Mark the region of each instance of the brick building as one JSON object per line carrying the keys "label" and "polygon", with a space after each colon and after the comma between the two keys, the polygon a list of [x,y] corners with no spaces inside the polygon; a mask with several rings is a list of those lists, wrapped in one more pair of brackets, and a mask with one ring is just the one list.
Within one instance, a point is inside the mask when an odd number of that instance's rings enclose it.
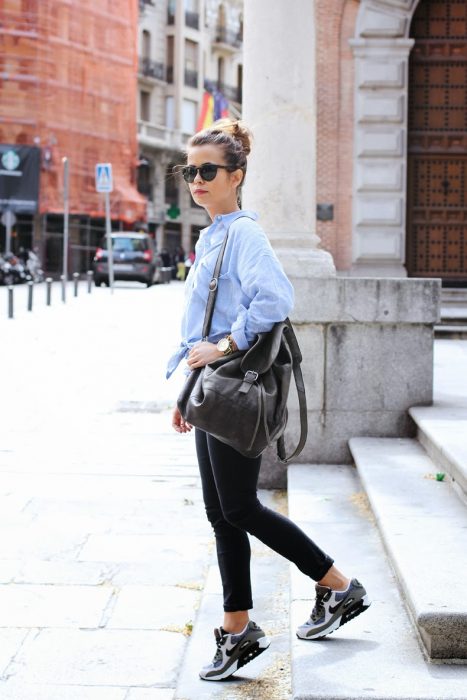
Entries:
{"label": "brick building", "polygon": [[111,195],[111,213],[114,228],[131,227],[146,217],[145,199],[136,190],[137,150],[136,122],[137,64],[136,44],[138,19],[138,4],[136,0],[11,0],[1,2],[0,71],[0,143],[35,145],[41,148],[40,196],[36,215],[18,213],[12,248],[38,246],[49,273],[59,271],[62,252],[63,222],[63,187],[62,158],[67,155],[70,165],[70,265],[73,270],[88,269],[91,256],[104,230],[104,201],[95,191],[94,170],[97,162],[111,162],[114,170],[114,191]]}
{"label": "brick building", "polygon": [[446,282],[467,284],[467,49],[467,3],[462,0],[315,0],[317,42],[317,174],[318,232],[324,248],[333,254],[338,271],[345,274],[394,276],[441,277]]}

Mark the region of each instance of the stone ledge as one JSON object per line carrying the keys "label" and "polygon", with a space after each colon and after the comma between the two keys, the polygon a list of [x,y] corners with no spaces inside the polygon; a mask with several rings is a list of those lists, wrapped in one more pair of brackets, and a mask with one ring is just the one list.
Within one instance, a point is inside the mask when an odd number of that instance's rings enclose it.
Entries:
{"label": "stone ledge", "polygon": [[457,407],[446,408],[435,406],[429,407],[412,407],[409,412],[417,427],[417,435],[420,442],[431,458],[445,471],[449,474],[465,497],[467,497],[467,442],[465,438],[467,426],[467,408]]}
{"label": "stone ledge", "polygon": [[328,324],[338,322],[350,322],[388,324],[435,324],[439,319],[439,307],[441,292],[441,279],[371,278],[337,278],[313,278],[303,279],[291,278],[296,290],[296,304],[290,319],[296,324]]}

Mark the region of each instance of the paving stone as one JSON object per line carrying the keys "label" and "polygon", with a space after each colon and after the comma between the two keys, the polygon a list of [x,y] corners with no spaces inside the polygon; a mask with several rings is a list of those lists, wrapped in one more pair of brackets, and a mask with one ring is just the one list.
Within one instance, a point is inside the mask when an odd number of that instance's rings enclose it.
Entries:
{"label": "paving stone", "polygon": [[199,602],[200,592],[196,590],[172,586],[126,586],[119,591],[117,601],[106,626],[107,628],[177,630],[182,631],[187,623],[194,620]]}
{"label": "paving stone", "polygon": [[87,586],[76,586],[7,584],[0,586],[0,627],[98,627],[103,611],[112,596],[113,589],[108,586],[93,587]]}
{"label": "paving stone", "polygon": [[31,684],[19,683],[13,679],[4,683],[0,683],[0,697],[4,700],[127,700],[127,688],[105,687],[92,687],[85,685],[75,686],[63,684],[56,685],[52,684],[40,684],[36,682]]}
{"label": "paving stone", "polygon": [[9,583],[13,581],[15,576],[19,570],[21,565],[21,561],[12,559],[4,560],[0,559],[0,584],[4,584]]}
{"label": "paving stone", "polygon": [[[115,567],[110,564],[87,562],[65,561],[57,560],[49,561],[30,558],[24,561],[17,561],[13,571],[12,579],[14,583],[43,584],[82,585],[96,586],[110,580]],[[0,573],[2,568],[2,564],[0,560]]]}
{"label": "paving stone", "polygon": [[144,689],[138,688],[130,689],[128,696],[124,700],[173,700],[174,696],[174,689],[172,688],[163,689],[161,688]]}
{"label": "paving stone", "polygon": [[164,685],[174,685],[186,642],[186,638],[181,634],[161,631],[109,630],[62,630],[47,629],[42,631],[26,651],[19,654],[12,668],[18,682],[41,685],[56,684],[91,686],[115,686],[122,687]]}
{"label": "paving stone", "polygon": [[[8,665],[21,646],[27,634],[27,631],[19,629],[0,629],[0,679],[2,678]],[[1,692],[0,697],[2,697]]]}
{"label": "paving stone", "polygon": [[191,557],[184,560],[177,556],[166,557],[163,563],[156,556],[147,562],[121,562],[115,563],[115,571],[112,575],[112,583],[117,586],[134,585],[193,585],[198,587],[203,584],[206,573],[207,563],[205,554],[195,559]]}
{"label": "paving stone", "polygon": [[46,528],[37,528],[32,525],[28,527],[18,527],[9,529],[8,536],[0,540],[0,559],[13,559],[35,557],[47,559],[66,555],[72,558],[84,543],[86,537],[86,533],[66,533],[62,529],[50,531]]}
{"label": "paving stone", "polygon": [[182,539],[168,535],[91,535],[80,553],[79,559],[85,561],[151,562],[156,556],[162,567],[165,559],[178,558],[182,560],[186,558],[186,552],[190,551],[190,557],[197,558],[206,554],[206,549],[210,541],[208,538],[202,538],[186,536]]}

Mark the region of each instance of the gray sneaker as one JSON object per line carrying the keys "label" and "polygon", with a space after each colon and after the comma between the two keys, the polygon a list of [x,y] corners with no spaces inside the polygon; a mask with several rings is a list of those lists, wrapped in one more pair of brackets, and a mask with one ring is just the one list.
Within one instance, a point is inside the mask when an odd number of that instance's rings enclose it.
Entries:
{"label": "gray sneaker", "polygon": [[211,681],[221,680],[230,676],[241,667],[248,663],[268,648],[270,643],[263,630],[250,620],[244,631],[236,635],[227,633],[222,627],[214,630],[217,648],[213,661],[202,669],[199,675],[201,679]]}
{"label": "gray sneaker", "polygon": [[335,591],[328,587],[316,584],[316,602],[309,619],[297,629],[297,638],[308,640],[319,639],[331,633],[366,610],[371,604],[367,592],[361,583],[354,577],[346,591]]}

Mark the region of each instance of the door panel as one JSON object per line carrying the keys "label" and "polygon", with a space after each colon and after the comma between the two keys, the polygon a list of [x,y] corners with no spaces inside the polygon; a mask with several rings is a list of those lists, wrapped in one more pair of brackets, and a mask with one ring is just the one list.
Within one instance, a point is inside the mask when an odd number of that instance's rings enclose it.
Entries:
{"label": "door panel", "polygon": [[445,279],[467,281],[467,244],[464,240],[467,230],[467,3],[463,0],[422,0],[415,14],[412,26],[412,36],[416,42],[410,59],[409,78],[409,113],[407,223],[407,268],[410,276],[439,276]]}

